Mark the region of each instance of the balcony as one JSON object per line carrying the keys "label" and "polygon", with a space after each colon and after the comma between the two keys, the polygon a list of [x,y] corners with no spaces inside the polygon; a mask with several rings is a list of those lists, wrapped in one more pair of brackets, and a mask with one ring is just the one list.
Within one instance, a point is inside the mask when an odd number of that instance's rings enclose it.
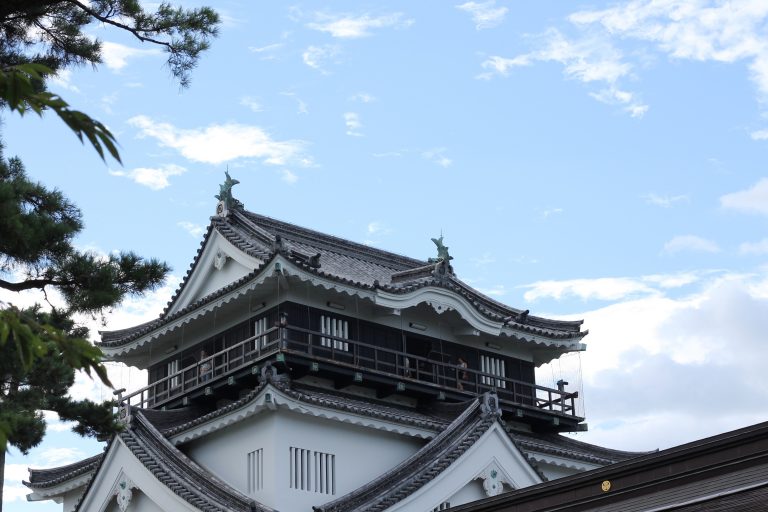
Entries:
{"label": "balcony", "polygon": [[454,401],[461,401],[490,390],[496,390],[503,410],[514,419],[558,430],[576,430],[583,418],[577,415],[576,404],[578,393],[549,388],[448,362],[443,354],[430,354],[426,357],[293,326],[285,325],[248,338],[198,361],[143,388],[121,397],[122,402],[141,408],[175,407],[206,396],[218,397],[226,391],[253,385],[261,365],[268,361],[290,373],[295,378],[311,374],[332,380],[338,389],[353,384],[376,388],[379,397],[399,393],[420,398]]}

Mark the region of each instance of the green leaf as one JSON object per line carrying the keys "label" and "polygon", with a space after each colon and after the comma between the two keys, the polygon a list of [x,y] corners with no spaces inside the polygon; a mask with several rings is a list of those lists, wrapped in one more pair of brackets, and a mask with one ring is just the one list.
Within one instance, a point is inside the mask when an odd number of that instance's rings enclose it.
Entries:
{"label": "green leaf", "polygon": [[11,110],[23,115],[30,110],[41,116],[46,109],[50,109],[57,114],[60,118],[75,134],[82,143],[86,138],[97,152],[102,160],[106,160],[105,149],[112,158],[122,163],[117,147],[117,141],[113,134],[101,123],[82,112],[70,109],[69,104],[57,95],[44,91],[35,91],[35,82],[42,83],[47,76],[54,74],[53,70],[41,64],[28,63],[8,67],[4,69],[0,68],[0,98],[6,102]]}

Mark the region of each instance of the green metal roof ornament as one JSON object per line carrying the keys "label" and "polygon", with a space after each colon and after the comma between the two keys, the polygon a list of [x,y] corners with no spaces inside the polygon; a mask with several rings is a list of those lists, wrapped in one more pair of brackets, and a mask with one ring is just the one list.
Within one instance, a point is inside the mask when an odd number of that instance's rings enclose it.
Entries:
{"label": "green metal roof ornament", "polygon": [[432,275],[439,280],[443,280],[450,276],[455,275],[450,262],[453,258],[448,251],[449,248],[443,244],[443,236],[442,232],[440,237],[431,239],[437,248],[437,258],[429,258],[428,262],[435,265]]}
{"label": "green metal roof ornament", "polygon": [[428,261],[431,263],[444,262],[448,262],[454,258],[448,254],[448,247],[443,244],[443,238],[442,234],[438,239],[434,238],[430,239],[436,244],[438,254],[437,258],[430,258]]}
{"label": "green metal roof ornament", "polygon": [[235,185],[240,183],[238,180],[231,178],[227,170],[225,173],[226,178],[223,184],[220,185],[220,193],[214,197],[219,200],[217,207],[217,213],[219,216],[226,217],[229,209],[234,208],[243,208],[243,203],[233,197],[232,192],[232,187]]}

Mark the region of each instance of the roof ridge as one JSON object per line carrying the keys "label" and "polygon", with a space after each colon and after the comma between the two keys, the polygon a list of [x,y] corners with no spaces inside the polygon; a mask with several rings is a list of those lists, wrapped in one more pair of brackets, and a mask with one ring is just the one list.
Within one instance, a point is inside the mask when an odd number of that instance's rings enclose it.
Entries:
{"label": "roof ridge", "polygon": [[[100,453],[73,463],[52,468],[38,469],[29,468],[30,479],[29,482],[23,481],[22,483],[28,487],[43,488],[50,487],[80,475],[87,473],[96,467],[104,455],[104,452]],[[48,481],[43,478],[48,475],[52,477]]]}
{"label": "roof ridge", "polygon": [[[582,441],[566,436],[558,434],[546,434],[523,432],[510,432],[510,434],[519,437],[522,444],[535,445],[536,441],[543,442],[547,442],[559,444],[565,447],[579,448],[596,452],[600,455],[594,455],[596,456],[604,455],[606,459],[610,459],[616,462],[657,452],[659,450],[643,451],[635,452],[610,448]],[[611,459],[611,455],[621,458],[619,459]],[[546,450],[548,447],[537,445]]]}
{"label": "roof ridge", "polygon": [[[246,407],[263,393],[269,383],[278,391],[299,402],[325,408],[356,414],[370,418],[379,419],[386,419],[399,424],[437,431],[444,428],[448,423],[440,418],[434,418],[427,414],[414,411],[414,416],[410,417],[405,410],[398,414],[397,408],[387,404],[381,404],[387,411],[376,412],[373,407],[361,407],[355,404],[356,397],[337,396],[338,402],[332,402],[334,396],[319,390],[318,394],[322,393],[323,397],[311,396],[311,386],[301,386],[305,391],[294,389],[284,384],[271,382],[261,384],[241,398],[219,409],[214,410],[189,421],[163,429],[163,433],[167,436],[176,436],[196,426],[239,409]],[[341,403],[342,400],[347,400],[353,403],[347,404]],[[421,420],[419,416],[425,417]]]}
{"label": "roof ridge", "polygon": [[[266,223],[278,230],[304,240],[297,240],[307,243],[322,241],[323,243],[333,246],[335,250],[352,257],[360,258],[359,254],[377,259],[382,265],[399,270],[405,270],[426,265],[427,261],[414,258],[370,246],[294,224],[245,210],[242,213],[253,221]],[[392,265],[393,261],[397,262],[402,268]]]}
{"label": "roof ridge", "polygon": [[[163,484],[193,506],[199,506],[198,501],[209,502],[222,510],[250,512],[254,510],[269,512],[273,510],[261,504],[230,486],[187,456],[177,448],[142,414],[141,410],[136,410],[132,419],[131,426],[119,435],[134,454]],[[165,478],[158,477],[157,473],[164,473],[170,477],[176,476],[177,480],[186,481],[188,485],[177,485]],[[150,453],[146,453],[144,458],[136,452],[139,447]],[[159,457],[151,457],[152,452],[162,455]]]}

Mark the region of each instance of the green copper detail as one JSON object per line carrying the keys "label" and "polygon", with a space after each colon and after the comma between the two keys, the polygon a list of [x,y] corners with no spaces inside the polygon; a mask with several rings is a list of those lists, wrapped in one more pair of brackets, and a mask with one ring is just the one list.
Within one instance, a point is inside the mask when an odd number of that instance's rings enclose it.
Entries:
{"label": "green copper detail", "polygon": [[232,187],[240,183],[237,179],[232,179],[227,171],[225,171],[226,178],[223,184],[220,185],[220,190],[219,194],[215,196],[219,201],[223,202],[227,209],[237,207],[243,208],[243,204],[232,196]]}
{"label": "green copper detail", "polygon": [[448,262],[454,258],[448,254],[448,247],[443,244],[443,237],[442,235],[438,238],[434,238],[430,239],[436,244],[438,254],[436,258],[430,258],[429,261],[431,263],[444,262]]}

